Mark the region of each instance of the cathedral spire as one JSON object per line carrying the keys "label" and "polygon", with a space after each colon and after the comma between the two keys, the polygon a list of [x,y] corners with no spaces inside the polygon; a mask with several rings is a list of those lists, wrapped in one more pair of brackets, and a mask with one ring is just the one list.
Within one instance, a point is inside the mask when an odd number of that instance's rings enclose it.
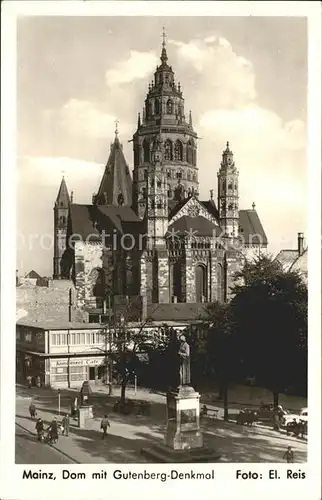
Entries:
{"label": "cathedral spire", "polygon": [[115,136],[114,143],[111,144],[111,149],[109,158],[107,162],[98,192],[93,198],[93,203],[100,205],[108,205],[121,206],[119,205],[131,206],[132,202],[132,182],[128,166],[124,157],[122,144],[119,142],[118,119],[115,122]]}
{"label": "cathedral spire", "polygon": [[56,200],[56,205],[58,205],[61,207],[68,208],[70,203],[70,199],[65,179],[63,173],[60,186]]}
{"label": "cathedral spire", "polygon": [[165,66],[167,64],[168,58],[166,50],[166,34],[164,26],[163,29],[162,36],[163,40],[162,45],[161,57],[160,58],[163,66]]}

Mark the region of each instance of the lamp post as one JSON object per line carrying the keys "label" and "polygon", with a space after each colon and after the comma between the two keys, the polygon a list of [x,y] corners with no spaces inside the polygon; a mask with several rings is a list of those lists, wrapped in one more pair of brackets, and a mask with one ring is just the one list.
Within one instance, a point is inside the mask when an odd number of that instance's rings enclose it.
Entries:
{"label": "lamp post", "polygon": [[61,403],[61,392],[59,388],[58,390],[58,414],[60,417]]}

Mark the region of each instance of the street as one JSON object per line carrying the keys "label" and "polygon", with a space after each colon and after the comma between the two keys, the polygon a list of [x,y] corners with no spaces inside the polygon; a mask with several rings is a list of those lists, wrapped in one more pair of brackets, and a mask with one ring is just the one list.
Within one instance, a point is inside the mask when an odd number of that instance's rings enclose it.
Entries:
{"label": "street", "polygon": [[70,464],[74,462],[66,457],[61,453],[48,445],[37,442],[36,437],[23,429],[20,426],[16,425],[16,435],[15,462],[18,464]]}
{"label": "street", "polygon": [[[31,434],[24,435],[22,427],[34,433],[35,422],[31,421],[28,410],[31,399],[35,402],[38,413],[44,420],[47,426],[55,415],[60,420],[62,414],[68,410],[68,406],[75,396],[76,391],[64,390],[61,395],[61,414],[57,410],[57,392],[45,389],[31,391],[18,386],[16,408],[17,438],[17,463],[71,463],[65,456],[69,456],[78,463],[141,463],[145,461],[139,451],[153,442],[163,442],[165,422],[165,396],[140,389],[134,394],[128,391],[128,396],[150,401],[152,413],[148,416],[122,415],[113,412],[112,407],[119,394],[112,397],[103,392],[94,392],[92,399],[94,410],[94,419],[88,423],[88,429],[80,429],[75,421],[71,419],[69,438],[61,436],[56,447],[67,455],[60,454],[46,445],[40,445]],[[216,449],[221,455],[221,462],[249,463],[272,462],[283,462],[283,456],[287,447],[291,444],[295,457],[295,462],[302,463],[307,460],[307,440],[286,436],[285,432],[276,433],[272,428],[258,425],[251,427],[240,426],[233,422],[223,422],[222,417],[222,409],[218,407],[220,418],[205,418],[202,423],[205,444]],[[104,414],[108,414],[111,425],[106,441],[101,439],[100,421]]]}

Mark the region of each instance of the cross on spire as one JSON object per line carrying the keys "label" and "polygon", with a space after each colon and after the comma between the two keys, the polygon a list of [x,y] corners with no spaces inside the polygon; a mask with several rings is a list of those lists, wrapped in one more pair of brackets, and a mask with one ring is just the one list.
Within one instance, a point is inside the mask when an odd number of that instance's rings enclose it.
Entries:
{"label": "cross on spire", "polygon": [[163,41],[162,44],[161,59],[160,57],[163,66],[165,66],[167,63],[168,58],[166,50],[166,34],[165,29],[163,26],[162,37]]}
{"label": "cross on spire", "polygon": [[118,127],[119,121],[117,118],[114,123],[115,123],[115,138],[118,138],[118,132],[119,134]]}
{"label": "cross on spire", "polygon": [[163,27],[162,36],[163,41],[162,43],[162,47],[164,48],[166,47],[166,43],[167,35],[165,29],[165,27]]}
{"label": "cross on spire", "polygon": [[65,172],[65,170],[62,170],[61,173],[63,178],[64,178]]}

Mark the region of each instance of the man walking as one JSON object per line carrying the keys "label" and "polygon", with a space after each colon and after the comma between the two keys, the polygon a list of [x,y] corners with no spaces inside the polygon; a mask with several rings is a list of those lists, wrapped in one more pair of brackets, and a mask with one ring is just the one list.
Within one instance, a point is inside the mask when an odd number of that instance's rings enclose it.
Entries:
{"label": "man walking", "polygon": [[293,463],[294,461],[294,453],[290,445],[287,449],[283,456],[283,459],[286,459],[286,462],[289,463]]}
{"label": "man walking", "polygon": [[110,424],[108,420],[107,415],[104,415],[104,417],[101,422],[101,429],[103,430],[102,439],[104,439],[107,434],[107,427],[110,427]]}
{"label": "man walking", "polygon": [[36,417],[37,413],[36,408],[33,402],[31,401],[29,408],[29,410],[30,416],[32,420]]}
{"label": "man walking", "polygon": [[69,415],[66,413],[62,420],[62,425],[63,431],[62,433],[63,435],[68,437],[69,433]]}

